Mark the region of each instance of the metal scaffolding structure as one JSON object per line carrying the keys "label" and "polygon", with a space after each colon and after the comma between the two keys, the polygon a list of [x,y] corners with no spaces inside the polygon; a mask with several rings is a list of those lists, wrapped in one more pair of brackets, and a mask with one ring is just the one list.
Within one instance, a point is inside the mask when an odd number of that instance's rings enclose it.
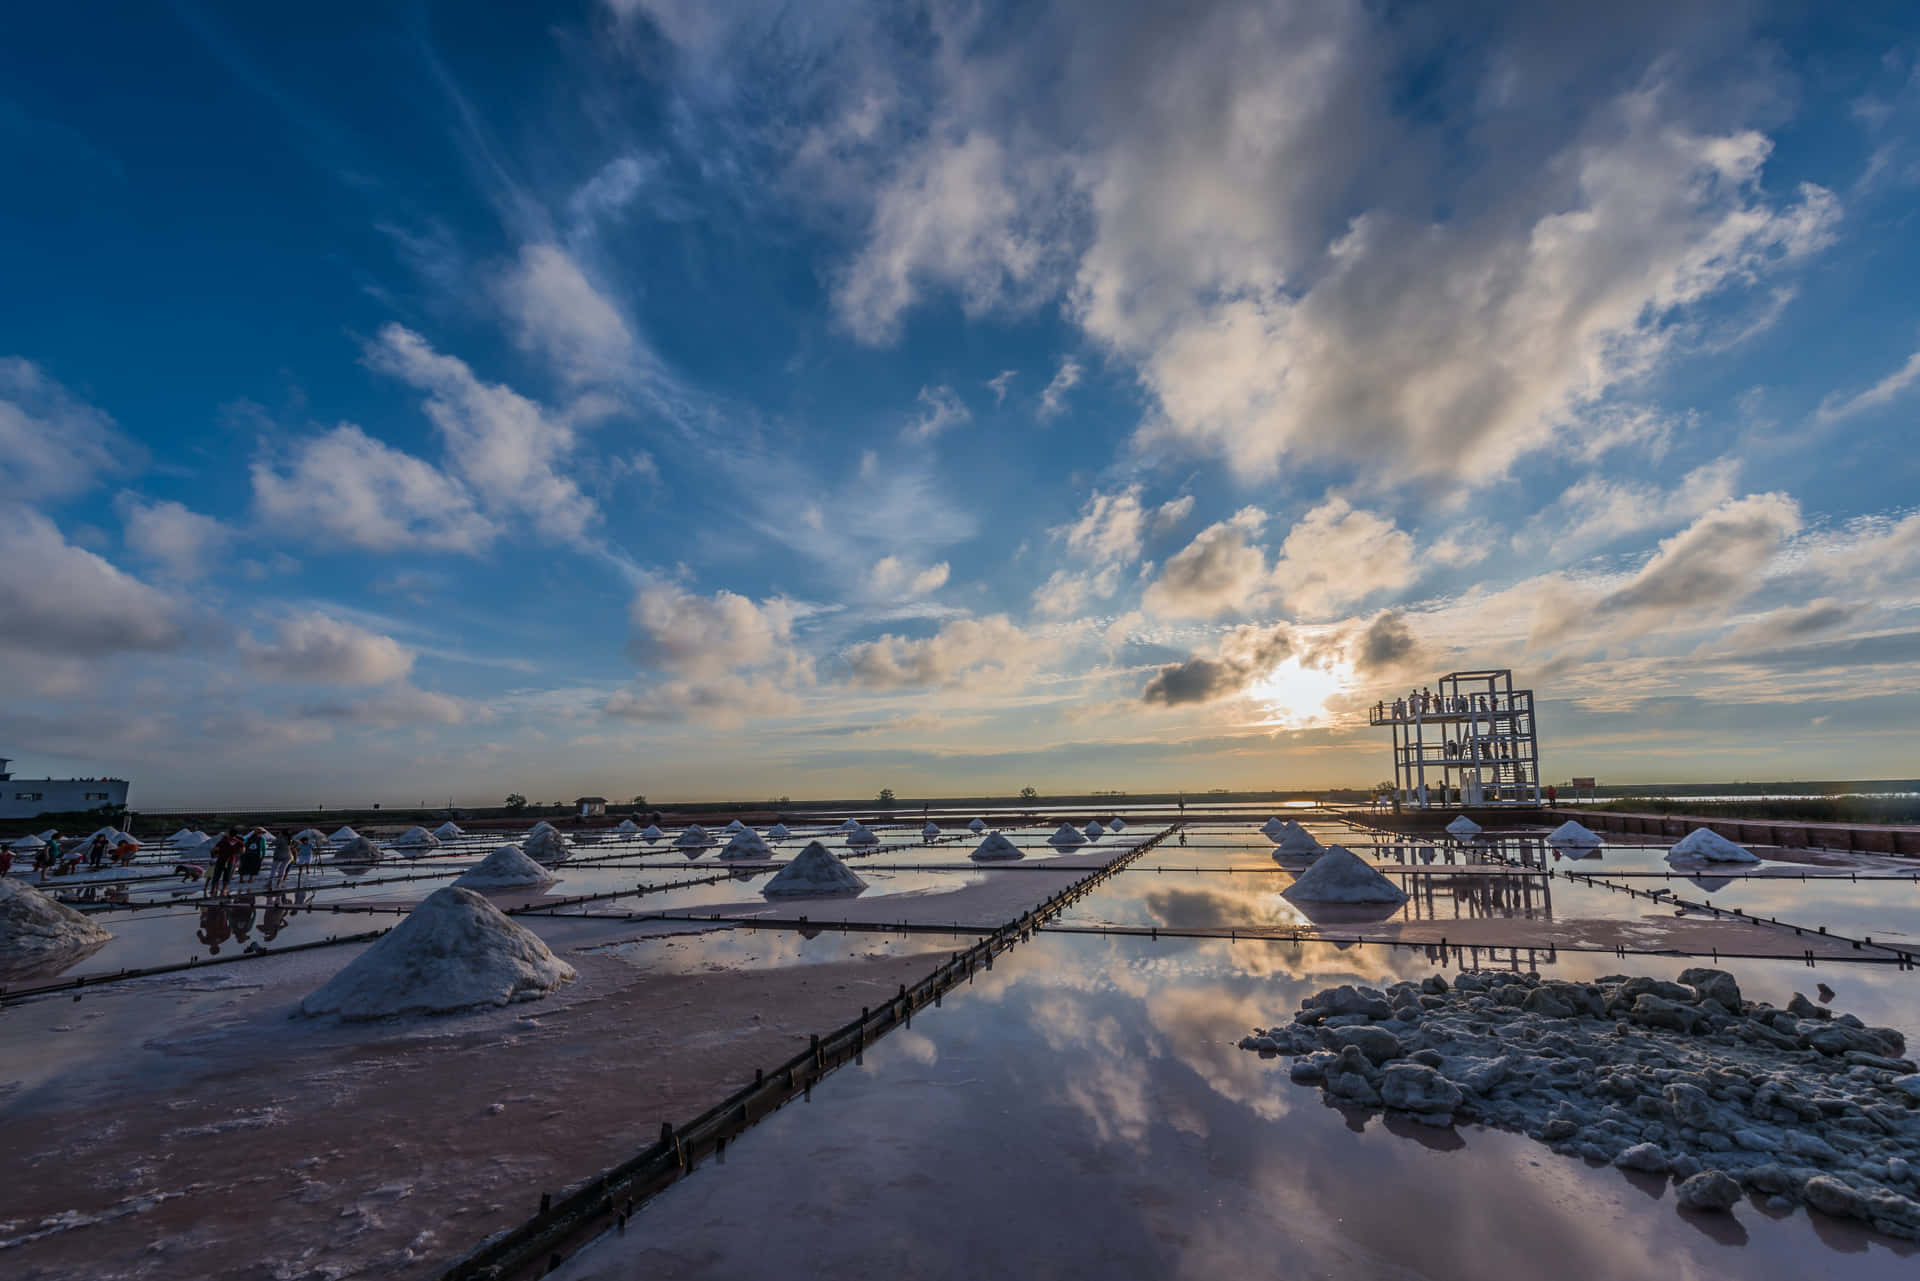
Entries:
{"label": "metal scaffolding structure", "polygon": [[1542,799],[1533,691],[1514,687],[1510,669],[1452,672],[1436,681],[1437,689],[1422,689],[1370,708],[1370,725],[1390,727],[1393,739],[1394,785],[1401,804],[1422,809],[1456,806],[1537,806]]}

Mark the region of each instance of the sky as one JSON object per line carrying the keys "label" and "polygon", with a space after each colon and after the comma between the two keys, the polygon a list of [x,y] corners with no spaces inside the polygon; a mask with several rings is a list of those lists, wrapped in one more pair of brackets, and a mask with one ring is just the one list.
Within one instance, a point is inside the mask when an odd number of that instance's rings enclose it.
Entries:
{"label": "sky", "polygon": [[505,795],[772,799],[1368,785],[1391,771],[1365,707],[1451,670],[1508,667],[1537,694],[1547,782],[1920,776],[1920,15],[1908,4],[1466,4],[1053,0],[1021,4],[592,0],[586,3],[38,6],[10,15],[0,74],[0,584],[0,748],[19,772],[130,777],[135,806],[490,803]]}

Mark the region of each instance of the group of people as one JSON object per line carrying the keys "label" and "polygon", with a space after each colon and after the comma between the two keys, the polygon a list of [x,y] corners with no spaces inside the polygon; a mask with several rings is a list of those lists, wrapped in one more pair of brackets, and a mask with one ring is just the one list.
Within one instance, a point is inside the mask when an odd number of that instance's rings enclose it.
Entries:
{"label": "group of people", "polygon": [[297,838],[284,828],[270,834],[265,828],[256,827],[243,834],[239,826],[233,826],[211,844],[208,865],[183,862],[176,865],[176,873],[188,880],[206,879],[208,894],[219,894],[231,891],[236,878],[242,887],[250,886],[267,864],[270,841],[272,860],[264,884],[269,891],[281,888],[297,868],[303,875],[312,865],[317,852],[313,836],[304,833]]}
{"label": "group of people", "polygon": [[[1429,687],[1411,691],[1405,697],[1395,699],[1390,709],[1393,719],[1403,719],[1410,714],[1420,716],[1451,714],[1457,715],[1488,714],[1501,710],[1498,697],[1488,694],[1476,694],[1445,696],[1434,694]],[[1388,712],[1388,706],[1383,699],[1375,707],[1375,720],[1384,719]]]}

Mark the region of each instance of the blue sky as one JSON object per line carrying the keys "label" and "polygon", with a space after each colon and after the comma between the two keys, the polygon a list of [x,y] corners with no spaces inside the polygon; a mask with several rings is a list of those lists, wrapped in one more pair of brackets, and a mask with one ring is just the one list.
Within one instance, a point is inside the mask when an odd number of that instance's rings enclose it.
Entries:
{"label": "blue sky", "polygon": [[1907,6],[1623,5],[1586,17],[1551,7],[1228,2],[863,5],[604,0],[570,7],[160,5],[18,14],[1,58],[0,357],[0,746],[27,770],[126,774],[145,804],[484,801],[501,795],[800,796],[1363,784],[1388,772],[1363,707],[1452,668],[1511,666],[1541,693],[1549,780],[1909,776],[1919,773],[1920,543],[1913,422],[1920,407],[1920,25]]}

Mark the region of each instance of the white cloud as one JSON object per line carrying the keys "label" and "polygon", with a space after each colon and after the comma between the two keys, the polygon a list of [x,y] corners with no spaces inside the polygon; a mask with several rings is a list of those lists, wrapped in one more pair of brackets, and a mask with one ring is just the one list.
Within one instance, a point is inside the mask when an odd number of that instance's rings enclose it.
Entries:
{"label": "white cloud", "polygon": [[[551,244],[523,245],[517,262],[497,280],[497,294],[513,325],[514,338],[521,349],[543,355],[561,376],[572,383],[619,382],[632,375],[639,347],[624,320],[565,251]],[[389,330],[381,339],[390,345],[395,341]]]}
{"label": "white cloud", "polygon": [[1010,369],[1002,371],[991,379],[987,380],[986,384],[994,393],[996,405],[1003,404],[1013,379],[1017,376],[1017,371]]}
{"label": "white cloud", "polygon": [[95,554],[69,544],[49,518],[24,507],[0,503],[0,648],[37,654],[56,659],[97,659],[124,652],[173,650],[188,639],[175,601]]}
{"label": "white cloud", "polygon": [[1390,519],[1368,510],[1353,508],[1345,499],[1333,498],[1310,510],[1290,531],[1282,545],[1272,572],[1272,583],[1292,612],[1309,616],[1321,616],[1379,591],[1396,591],[1409,585],[1417,578],[1413,540]]}
{"label": "white cloud", "polygon": [[1070,524],[1050,530],[1055,537],[1063,538],[1070,552],[1097,566],[1129,563],[1139,557],[1142,549],[1146,516],[1141,504],[1142,486],[1134,484],[1116,493],[1096,493],[1090,496],[1077,519]]}
{"label": "white cloud", "polygon": [[1005,614],[976,619],[958,619],[944,625],[932,636],[913,640],[889,634],[848,648],[846,657],[854,684],[880,690],[961,685],[986,680],[1002,687],[1060,651],[1067,639],[1063,633],[1029,631],[1012,622]]}
{"label": "white cloud", "polygon": [[1121,565],[1109,565],[1099,571],[1079,572],[1063,569],[1054,571],[1032,594],[1033,609],[1044,616],[1062,618],[1078,616],[1095,601],[1111,598],[1119,586]]}
{"label": "white cloud", "polygon": [[276,463],[261,459],[250,467],[256,519],[273,535],[297,541],[334,541],[369,550],[388,551],[404,548],[472,552],[490,542],[498,531],[478,509],[465,486],[424,460],[385,445],[349,423],[296,443],[283,471]]}
{"label": "white cloud", "polygon": [[1167,560],[1158,577],[1147,588],[1141,601],[1148,612],[1167,618],[1201,618],[1250,611],[1265,598],[1269,585],[1265,551],[1249,541],[1265,520],[1264,513],[1249,506],[1228,520],[1204,528],[1187,546]]}
{"label": "white cloud", "polygon": [[1152,533],[1157,536],[1169,533],[1189,517],[1195,507],[1195,499],[1191,494],[1180,496],[1160,505],[1155,512],[1152,523]]}
{"label": "white cloud", "polygon": [[1242,692],[1250,683],[1262,677],[1294,652],[1293,636],[1286,625],[1265,626],[1248,624],[1236,628],[1223,637],[1212,655],[1195,655],[1185,661],[1160,667],[1141,692],[1142,702],[1171,706],[1214,701]]}
{"label": "white cloud", "polygon": [[1043,391],[1037,414],[1043,421],[1052,419],[1065,412],[1067,395],[1081,380],[1083,371],[1079,362],[1071,357],[1062,358],[1058,369]]}
{"label": "white cloud", "polygon": [[124,526],[123,543],[144,560],[159,564],[174,578],[185,582],[205,574],[210,560],[220,554],[231,542],[232,532],[217,519],[193,511],[173,500],[147,502],[131,492],[122,492],[115,501]]}
{"label": "white cloud", "polygon": [[918,394],[919,412],[901,433],[907,439],[921,441],[929,440],[951,427],[971,420],[971,413],[950,386],[923,387]]}
{"label": "white cloud", "polygon": [[295,709],[297,717],[317,721],[340,721],[380,728],[418,729],[430,725],[458,725],[487,718],[483,709],[477,709],[468,701],[434,691],[423,690],[403,682],[380,689],[370,696],[354,699],[338,699],[303,705]]}
{"label": "white cloud", "polygon": [[873,597],[904,596],[911,599],[924,597],[939,589],[949,580],[950,567],[946,561],[923,568],[917,568],[897,557],[887,556],[875,563],[867,578],[866,591]]}
{"label": "white cloud", "polygon": [[1548,548],[1554,556],[1565,556],[1584,547],[1600,545],[1626,535],[1682,524],[1732,498],[1739,469],[1739,461],[1729,458],[1701,466],[1686,474],[1674,488],[1613,479],[1598,473],[1586,476],[1563,492],[1555,504],[1530,520],[1529,529],[1515,541],[1523,546]]}
{"label": "white cloud", "polygon": [[39,502],[62,499],[91,489],[102,477],[131,471],[144,463],[144,449],[119,431],[109,416],[77,399],[30,361],[17,357],[0,358],[0,497]]}
{"label": "white cloud", "polygon": [[1915,351],[1902,366],[1882,379],[1872,387],[1851,397],[1831,396],[1822,401],[1814,416],[1816,425],[1825,425],[1887,406],[1920,379],[1920,351]]}
{"label": "white cloud", "polygon": [[632,649],[636,662],[694,680],[712,680],[739,669],[796,669],[802,662],[793,647],[792,632],[796,611],[792,602],[777,598],[757,602],[725,589],[708,596],[692,593],[675,583],[655,580],[640,587],[629,610],[634,628]]}
{"label": "white cloud", "polygon": [[524,514],[542,534],[564,541],[581,542],[600,517],[597,506],[566,473],[576,442],[572,427],[504,385],[482,383],[462,360],[438,353],[419,335],[396,324],[388,324],[367,351],[370,364],[429,394],[423,408],[444,439],[449,464],[491,510]]}
{"label": "white cloud", "polygon": [[303,613],[280,621],[273,640],[263,641],[244,634],[239,640],[240,653],[254,670],[270,678],[294,682],[365,686],[389,684],[404,679],[411,670],[416,654],[392,638],[319,613]]}

